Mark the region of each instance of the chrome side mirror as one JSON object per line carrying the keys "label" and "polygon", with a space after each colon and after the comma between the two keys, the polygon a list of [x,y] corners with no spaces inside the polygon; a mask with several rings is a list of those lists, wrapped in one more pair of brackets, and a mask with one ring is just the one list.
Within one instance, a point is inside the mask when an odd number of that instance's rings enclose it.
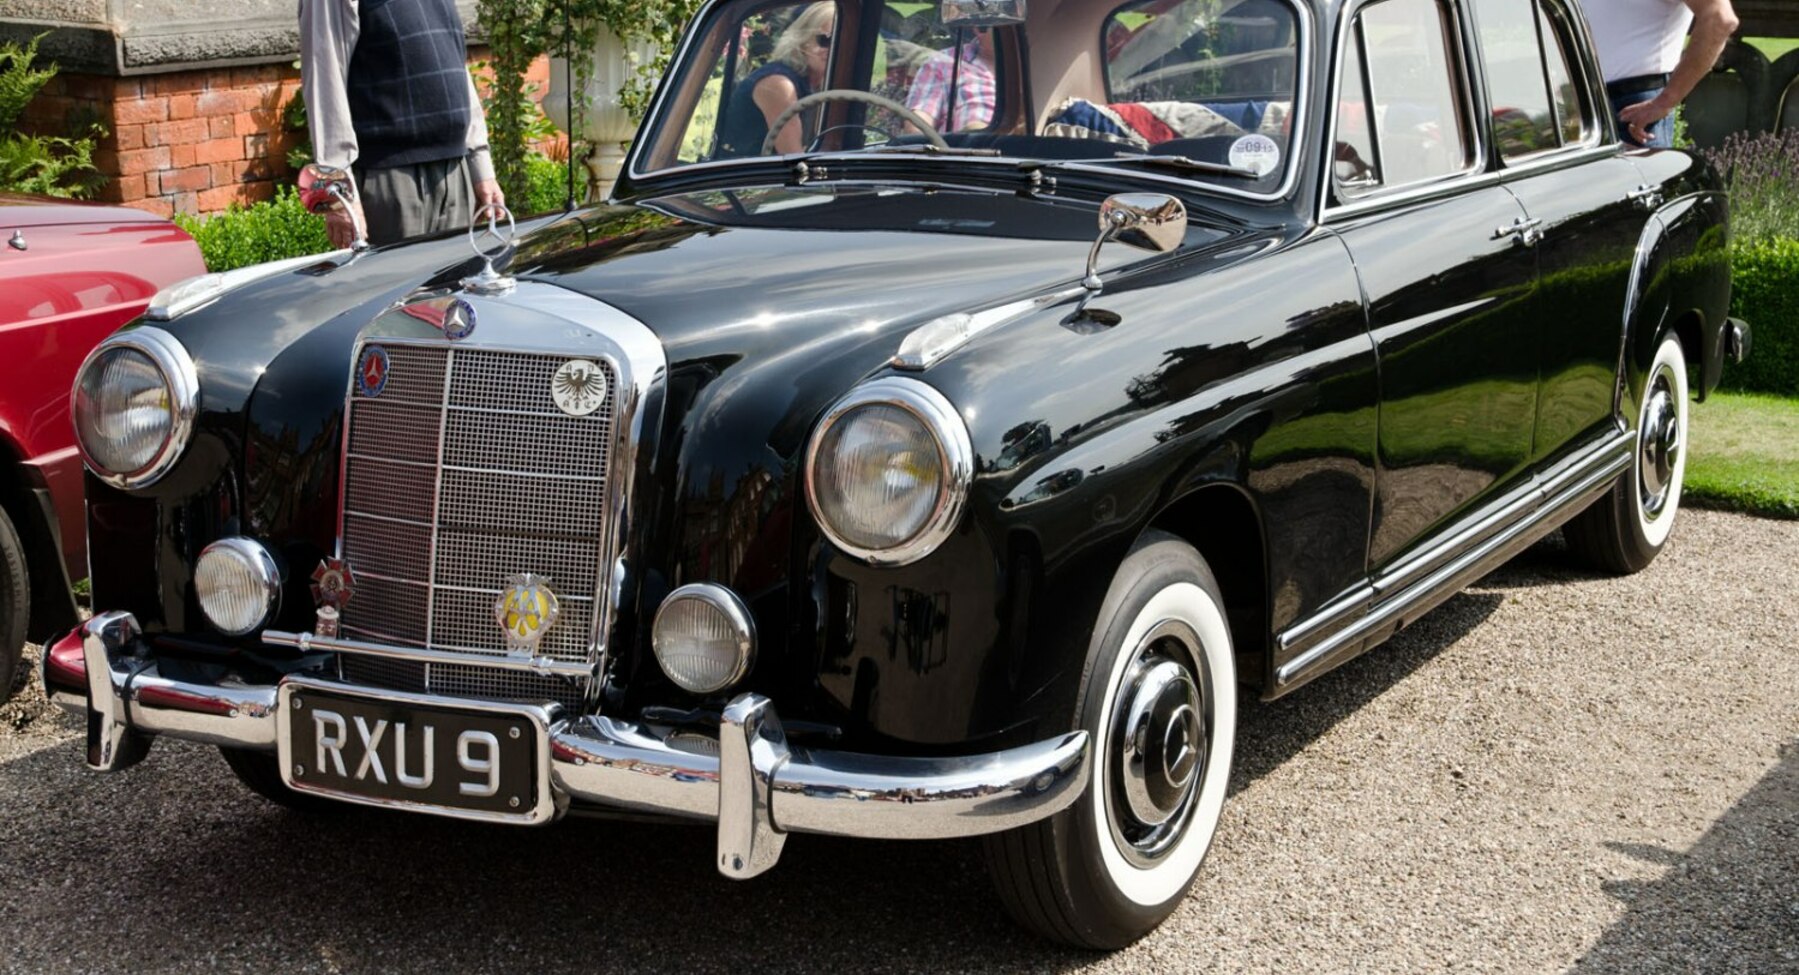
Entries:
{"label": "chrome side mirror", "polygon": [[351,245],[352,251],[362,251],[369,247],[366,230],[356,208],[351,205],[356,195],[353,177],[349,170],[313,162],[303,167],[297,180],[300,200],[304,209],[312,213],[322,214],[340,208],[350,215],[354,230],[354,239]]}
{"label": "chrome side mirror", "polygon": [[992,27],[1022,24],[1026,18],[1026,0],[941,0],[939,18],[941,25],[948,28],[969,27]]}
{"label": "chrome side mirror", "polygon": [[1176,249],[1185,238],[1188,222],[1186,209],[1178,199],[1164,194],[1146,193],[1129,193],[1111,196],[1104,201],[1099,212],[1099,235],[1090,251],[1082,286],[1091,292],[1099,292],[1104,285],[1097,273],[1098,256],[1102,247],[1109,239],[1160,253]]}

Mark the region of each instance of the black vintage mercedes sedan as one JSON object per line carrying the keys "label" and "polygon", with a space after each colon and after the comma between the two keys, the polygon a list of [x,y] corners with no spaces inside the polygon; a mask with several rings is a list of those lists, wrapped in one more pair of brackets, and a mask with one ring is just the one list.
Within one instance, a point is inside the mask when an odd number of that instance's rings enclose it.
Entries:
{"label": "black vintage mercedes sedan", "polygon": [[1728,318],[1727,222],[1716,173],[1684,151],[1629,151],[1619,143],[1578,5],[1560,0],[714,0],[689,28],[609,203],[493,228],[485,259],[461,235],[274,265],[186,283],[95,350],[72,393],[87,482],[94,618],[48,648],[44,678],[55,699],[86,717],[88,765],[123,770],[160,735],[213,744],[248,788],[294,808],[346,802],[518,825],[617,811],[716,821],[718,870],[742,879],[771,868],[794,832],[887,838],[984,837],[1001,900],[1026,927],[1077,946],[1127,945],[1173,912],[1200,870],[1227,794],[1241,694],[1280,697],[1370,647],[1558,526],[1576,555],[1609,572],[1644,570],[1667,541],[1680,505],[1689,407],[1748,346],[1748,326]]}

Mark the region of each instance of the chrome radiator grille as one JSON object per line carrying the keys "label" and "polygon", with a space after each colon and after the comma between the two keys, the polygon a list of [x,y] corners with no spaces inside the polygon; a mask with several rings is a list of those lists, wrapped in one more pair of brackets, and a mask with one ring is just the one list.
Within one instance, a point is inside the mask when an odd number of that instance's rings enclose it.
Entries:
{"label": "chrome radiator grille", "polygon": [[606,363],[607,403],[589,416],[569,417],[551,399],[551,378],[568,357],[471,348],[384,344],[389,370],[378,395],[370,396],[358,385],[349,398],[341,527],[342,556],[356,574],[356,593],[343,610],[342,630],[346,638],[466,654],[472,666],[346,658],[346,676],[458,695],[568,699],[584,690],[559,679],[480,667],[481,658],[505,656],[503,635],[492,608],[508,577],[527,572],[547,577],[561,601],[561,615],[538,648],[539,655],[570,663],[593,663],[597,655],[601,566],[607,564],[605,517],[618,378]]}

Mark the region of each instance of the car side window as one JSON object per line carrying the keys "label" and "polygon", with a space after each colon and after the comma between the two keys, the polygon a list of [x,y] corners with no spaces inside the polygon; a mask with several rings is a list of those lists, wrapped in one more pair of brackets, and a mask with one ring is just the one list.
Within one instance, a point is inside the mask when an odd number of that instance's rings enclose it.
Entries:
{"label": "car side window", "polygon": [[1482,58],[1490,97],[1494,138],[1501,157],[1509,161],[1579,142],[1586,127],[1563,36],[1539,0],[1476,0],[1474,6]]}
{"label": "car side window", "polygon": [[1583,75],[1577,70],[1579,62],[1573,55],[1572,33],[1565,9],[1555,8],[1539,0],[1538,18],[1540,34],[1544,38],[1545,60],[1564,145],[1583,141],[1587,135],[1597,131],[1598,123],[1590,100],[1583,98],[1575,79]]}
{"label": "car side window", "polygon": [[1472,138],[1465,114],[1453,18],[1442,0],[1383,0],[1363,6],[1356,14],[1340,69],[1334,162],[1337,195],[1340,200],[1354,199],[1383,188],[1401,186],[1443,177],[1467,170],[1474,162]]}

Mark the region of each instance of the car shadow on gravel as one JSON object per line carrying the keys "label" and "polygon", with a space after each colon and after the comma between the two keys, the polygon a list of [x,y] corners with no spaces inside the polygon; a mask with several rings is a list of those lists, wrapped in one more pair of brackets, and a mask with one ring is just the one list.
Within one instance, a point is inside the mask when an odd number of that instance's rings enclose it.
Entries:
{"label": "car shadow on gravel", "polygon": [[1247,696],[1240,711],[1237,754],[1230,792],[1237,793],[1274,770],[1346,718],[1445,651],[1484,622],[1505,602],[1502,593],[1465,591],[1453,597],[1381,645],[1349,661],[1278,701],[1264,702]]}
{"label": "car shadow on gravel", "polygon": [[1610,843],[1609,848],[1635,859],[1667,868],[1661,878],[1647,881],[1615,881],[1605,884],[1606,892],[1628,906],[1626,912],[1569,971],[1583,975],[1636,975],[1643,972],[1740,973],[1799,972],[1799,740],[1783,745],[1781,761],[1684,853],[1640,844]]}

